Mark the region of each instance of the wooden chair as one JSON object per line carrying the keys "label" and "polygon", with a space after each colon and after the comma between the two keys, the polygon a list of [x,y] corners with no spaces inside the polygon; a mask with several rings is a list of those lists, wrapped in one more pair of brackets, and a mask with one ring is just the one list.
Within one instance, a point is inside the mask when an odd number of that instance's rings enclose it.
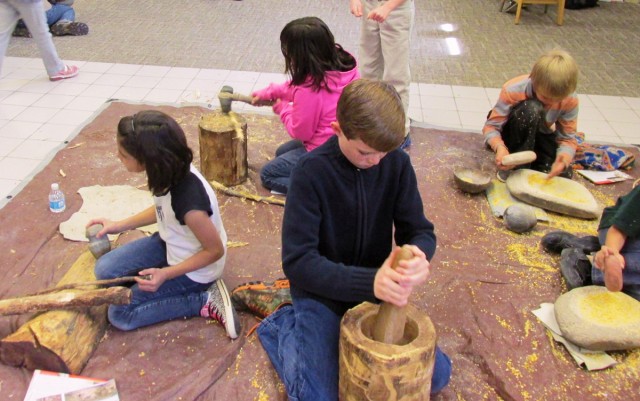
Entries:
{"label": "wooden chair", "polygon": [[[545,5],[545,12],[546,14],[548,5],[557,5],[557,17],[556,22],[559,26],[563,24],[564,11],[565,5],[565,0],[513,0],[517,2],[517,7],[515,19],[515,24],[519,24],[523,5]],[[504,5],[507,0],[502,0],[500,10],[503,10]]]}

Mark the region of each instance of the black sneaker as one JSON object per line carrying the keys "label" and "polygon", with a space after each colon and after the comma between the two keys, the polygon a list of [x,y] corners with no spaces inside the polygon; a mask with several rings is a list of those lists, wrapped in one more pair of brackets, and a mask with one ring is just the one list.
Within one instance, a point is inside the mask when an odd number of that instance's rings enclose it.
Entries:
{"label": "black sneaker", "polygon": [[200,314],[203,317],[215,320],[222,324],[230,338],[235,339],[240,334],[241,328],[240,321],[230,299],[229,293],[222,279],[218,279],[208,288],[208,300],[202,308]]}
{"label": "black sneaker", "polygon": [[29,31],[27,27],[23,25],[22,26],[18,25],[19,26],[16,26],[12,34],[12,36],[17,37],[22,37],[31,38],[32,36]]}
{"label": "black sneaker", "polygon": [[590,254],[598,251],[601,247],[598,237],[594,236],[589,236],[579,237],[565,231],[553,231],[543,236],[541,240],[541,245],[547,252],[554,253],[560,253],[567,248],[577,248],[586,254]]}
{"label": "black sneaker", "polygon": [[569,167],[559,174],[559,176],[564,178],[571,179],[573,176],[573,169],[570,165]]}
{"label": "black sneaker", "polygon": [[565,248],[561,254],[560,267],[561,273],[566,282],[568,289],[570,290],[592,284],[591,279],[591,263],[583,251],[577,248]]}
{"label": "black sneaker", "polygon": [[63,22],[58,22],[52,25],[50,28],[51,33],[55,36],[66,36],[64,35],[78,36],[87,35],[89,31],[88,25],[84,23],[76,22],[71,22],[65,21]]}
{"label": "black sneaker", "polygon": [[506,182],[511,173],[511,170],[498,170],[496,176],[498,180],[502,182]]}

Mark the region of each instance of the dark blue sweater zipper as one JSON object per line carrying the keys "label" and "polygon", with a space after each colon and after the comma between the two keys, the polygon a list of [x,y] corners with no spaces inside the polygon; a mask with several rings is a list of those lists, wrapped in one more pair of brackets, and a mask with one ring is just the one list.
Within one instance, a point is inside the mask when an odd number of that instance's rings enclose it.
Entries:
{"label": "dark blue sweater zipper", "polygon": [[355,174],[356,204],[357,210],[355,211],[357,215],[357,222],[355,244],[355,251],[354,264],[358,266],[361,262],[364,255],[364,245],[363,240],[366,232],[366,225],[368,220],[367,215],[366,198],[366,194],[364,186],[364,179],[361,170],[357,169]]}

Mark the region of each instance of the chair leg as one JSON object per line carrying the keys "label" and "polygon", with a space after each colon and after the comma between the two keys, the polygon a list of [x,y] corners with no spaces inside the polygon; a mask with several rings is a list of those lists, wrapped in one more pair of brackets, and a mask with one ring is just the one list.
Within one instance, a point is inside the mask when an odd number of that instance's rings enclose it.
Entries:
{"label": "chair leg", "polygon": [[502,0],[499,8],[499,12],[503,12],[504,7],[504,3],[505,4],[507,0]]}
{"label": "chair leg", "polygon": [[563,21],[565,6],[565,0],[558,0],[557,17],[557,25],[563,25]]}
{"label": "chair leg", "polygon": [[520,19],[524,0],[517,0],[517,7],[515,19],[515,23],[516,25],[519,24]]}

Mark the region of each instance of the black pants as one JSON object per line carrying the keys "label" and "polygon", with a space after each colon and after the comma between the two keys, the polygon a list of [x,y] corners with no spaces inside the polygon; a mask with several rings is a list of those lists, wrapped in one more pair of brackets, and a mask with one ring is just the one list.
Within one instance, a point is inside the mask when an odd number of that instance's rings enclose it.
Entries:
{"label": "black pants", "polygon": [[530,150],[535,152],[537,156],[536,160],[530,164],[518,166],[518,168],[530,168],[537,171],[548,172],[555,161],[558,145],[556,141],[556,133],[551,131],[546,124],[544,106],[538,100],[530,99],[521,102],[514,106],[508,116],[501,133],[502,138],[510,153]]}

